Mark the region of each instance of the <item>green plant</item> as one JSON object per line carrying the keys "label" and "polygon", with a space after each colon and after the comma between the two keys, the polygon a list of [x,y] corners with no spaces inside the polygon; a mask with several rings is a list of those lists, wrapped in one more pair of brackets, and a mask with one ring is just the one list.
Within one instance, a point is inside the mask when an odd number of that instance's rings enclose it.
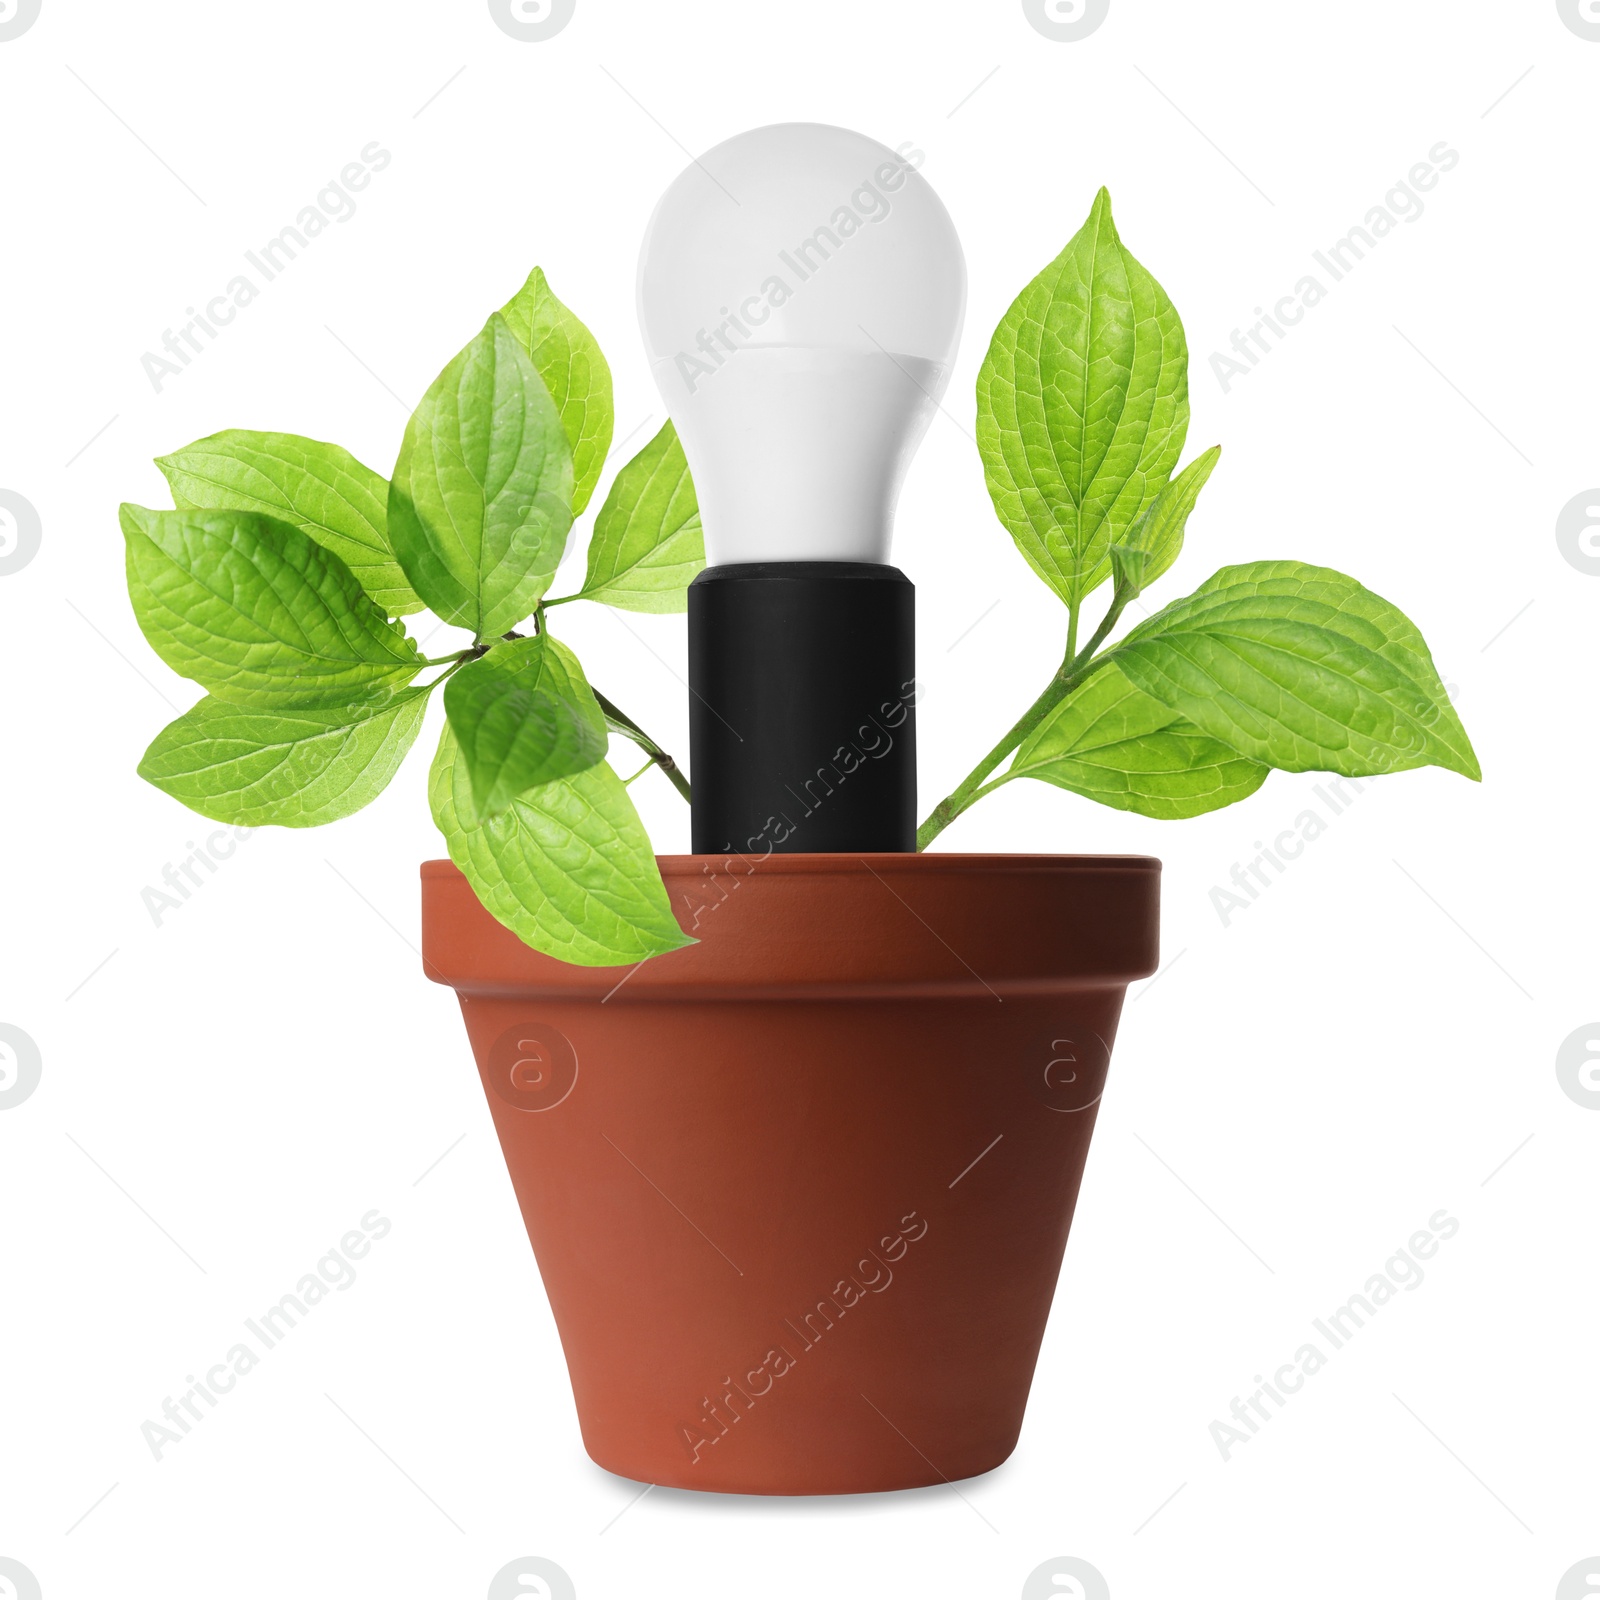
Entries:
{"label": "green plant", "polygon": [[[554,599],[546,595],[574,524],[595,491],[613,434],[611,376],[597,343],[537,270],[438,376],[409,420],[389,483],[337,446],[286,434],[224,431],[159,460],[177,509],[122,508],[130,595],[144,635],[165,662],[209,693],[156,737],[138,768],[143,777],[198,812],[222,822],[307,827],[346,817],[381,793],[416,738],[431,692],[441,690],[447,718],[429,780],[431,807],[453,858],[490,911],[531,945],[575,964],[627,963],[693,942],[678,927],[626,784],[658,767],[687,800],[690,788],[671,756],[589,681],[575,655],[549,631],[549,609],[579,598],[642,612],[683,611],[687,584],[704,563],[698,508],[682,451],[670,422],[616,475],[593,525],[582,588]],[[471,632],[472,645],[440,658],[426,658],[398,619],[424,611]],[[648,762],[625,783],[605,760],[613,733],[638,744]]]}
{"label": "green plant", "polygon": [[[632,962],[692,942],[678,928],[627,786],[654,766],[688,799],[690,787],[672,757],[601,692],[549,627],[552,608],[579,599],[645,612],[681,611],[704,554],[693,482],[670,422],[616,474],[593,525],[581,589],[546,597],[574,525],[597,487],[613,428],[610,372],[594,339],[536,271],[440,374],[408,422],[391,482],[335,446],[281,433],[221,432],[160,460],[176,509],[122,508],[130,598],[151,647],[208,695],[156,737],[139,773],[197,812],[228,824],[310,826],[348,816],[382,791],[416,738],[430,693],[440,688],[447,717],[430,777],[430,802],[451,854],[486,907],[531,946],[579,965]],[[1273,767],[1363,776],[1436,763],[1476,779],[1478,764],[1416,628],[1394,607],[1338,572],[1281,560],[1231,567],[1106,645],[1125,608],[1178,558],[1188,517],[1221,452],[1213,447],[1174,475],[1189,420],[1183,327],[1161,287],[1119,243],[1103,189],[1084,227],[1001,319],[978,379],[978,440],[999,520],[1069,612],[1063,662],[1035,702],[918,831],[921,849],[978,799],[1016,777],[1032,777],[1152,818],[1190,817],[1249,796]],[[472,634],[470,647],[426,658],[399,619],[427,610]],[[648,759],[625,783],[606,760],[611,735],[632,740]],[[1077,647],[1082,602],[1108,580],[1112,599],[1088,643]]]}
{"label": "green plant", "polygon": [[[1111,806],[1162,819],[1190,817],[1247,798],[1275,768],[1366,776],[1435,764],[1478,780],[1479,764],[1418,630],[1397,608],[1340,572],[1291,561],[1261,561],[1224,569],[1102,649],[1127,606],[1177,560],[1189,515],[1221,452],[1214,446],[1175,474],[1189,420],[1186,343],[1180,319],[1160,285],[1121,244],[1102,188],[1082,229],[1013,303],[996,330],[978,379],[978,444],[995,510],[1029,564],[1068,607],[1063,663],[1030,707],[918,829],[920,850],[977,800],[1017,777],[1037,778]],[[1087,595],[1109,580],[1112,599],[1088,643],[1078,647],[1080,611]]]}

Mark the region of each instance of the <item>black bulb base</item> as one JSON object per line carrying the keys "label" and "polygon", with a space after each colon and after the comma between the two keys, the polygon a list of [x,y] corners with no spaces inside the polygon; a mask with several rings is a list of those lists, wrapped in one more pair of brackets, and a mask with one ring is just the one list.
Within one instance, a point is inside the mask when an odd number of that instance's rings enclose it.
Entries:
{"label": "black bulb base", "polygon": [[849,562],[768,562],[707,567],[688,589],[692,848],[696,854],[736,853],[913,852],[916,838],[914,587],[895,567]]}

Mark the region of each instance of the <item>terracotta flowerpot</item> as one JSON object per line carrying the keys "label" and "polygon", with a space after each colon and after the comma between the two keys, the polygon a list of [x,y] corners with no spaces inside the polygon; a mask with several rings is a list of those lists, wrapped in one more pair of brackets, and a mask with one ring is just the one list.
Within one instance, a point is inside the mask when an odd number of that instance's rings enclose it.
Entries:
{"label": "terracotta flowerpot", "polygon": [[499,1138],[566,1353],[586,1448],[601,1467],[640,1482],[752,1494],[830,1494],[907,1488],[972,1476],[1000,1465],[1014,1448],[1071,1221],[1125,987],[1157,966],[1159,861],[1140,857],[772,855],[763,861],[669,856],[660,862],[679,920],[701,943],[632,968],[573,968],[533,952],[491,918],[448,861],[423,865],[424,955],[428,975],[457,989]]}

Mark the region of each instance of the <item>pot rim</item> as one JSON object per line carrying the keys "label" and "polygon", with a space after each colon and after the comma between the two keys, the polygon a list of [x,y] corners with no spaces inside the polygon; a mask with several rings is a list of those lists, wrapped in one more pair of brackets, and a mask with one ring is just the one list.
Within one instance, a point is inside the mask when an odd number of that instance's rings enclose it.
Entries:
{"label": "pot rim", "polygon": [[[683,870],[704,864],[727,861],[752,864],[765,873],[806,874],[865,871],[926,872],[942,868],[968,872],[1004,870],[1059,871],[1134,870],[1160,873],[1162,865],[1160,858],[1144,855],[1090,854],[919,852],[868,852],[770,853],[758,857],[736,852],[712,852],[693,854],[657,855],[655,859],[664,876],[671,870]],[[450,859],[428,859],[420,864],[423,878],[454,877],[460,871]]]}
{"label": "pot rim", "polygon": [[422,863],[423,963],[427,976],[469,995],[635,1004],[647,1001],[886,999],[985,999],[1124,985],[1157,970],[1160,860],[1146,856],[830,853],[746,857],[724,854],[657,857],[674,914],[697,943],[631,964],[580,967],[534,951],[484,909],[464,875],[447,859]]}

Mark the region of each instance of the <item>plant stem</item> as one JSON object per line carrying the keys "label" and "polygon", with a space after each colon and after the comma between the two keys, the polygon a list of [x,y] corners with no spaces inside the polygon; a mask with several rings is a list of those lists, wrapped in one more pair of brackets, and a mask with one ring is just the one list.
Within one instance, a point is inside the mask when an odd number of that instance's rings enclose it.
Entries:
{"label": "plant stem", "polygon": [[[441,686],[462,667],[466,664],[469,657],[464,653],[460,656],[448,658],[448,669],[424,686],[430,693]],[[436,665],[441,663],[429,663],[429,665]]]}
{"label": "plant stem", "polygon": [[596,688],[594,692],[596,700],[613,729],[635,742],[661,769],[686,802],[691,800],[690,784],[672,756],[666,752],[630,718]]}
{"label": "plant stem", "polygon": [[917,831],[917,848],[920,852],[975,801],[1007,780],[1004,776],[986,785],[985,780],[1027,738],[1049,713],[1105,660],[1094,655],[1120,616],[1128,599],[1115,598],[1095,633],[1082,650],[1074,653],[1076,612],[1072,614],[1067,649],[1061,666],[1034,702],[950,796],[939,803]]}

